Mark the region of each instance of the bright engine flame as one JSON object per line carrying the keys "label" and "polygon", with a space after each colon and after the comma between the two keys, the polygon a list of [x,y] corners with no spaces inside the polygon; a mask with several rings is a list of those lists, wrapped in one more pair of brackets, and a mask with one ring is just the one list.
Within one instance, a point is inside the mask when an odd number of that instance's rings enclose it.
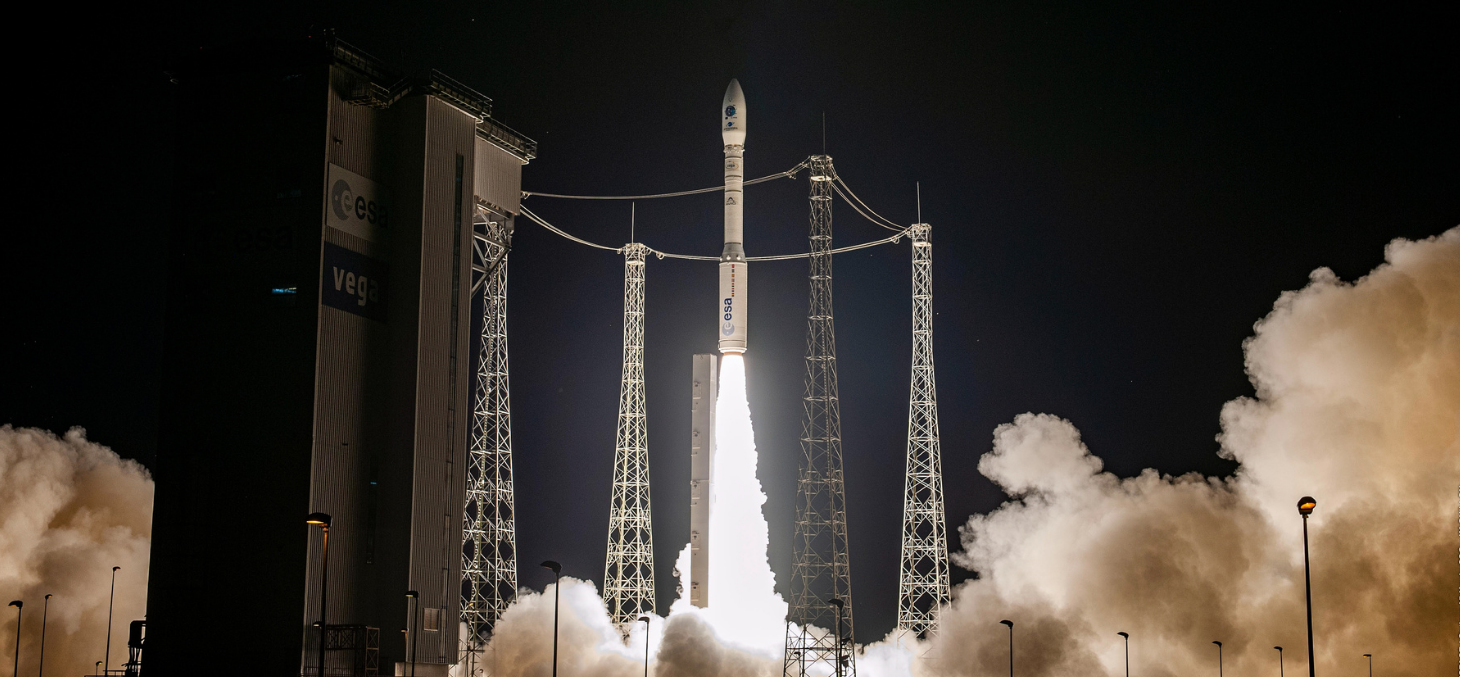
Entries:
{"label": "bright engine flame", "polygon": [[768,528],[761,509],[767,498],[757,477],[757,454],[746,392],[745,361],[741,354],[725,354],[721,360],[715,434],[716,449],[712,470],[710,506],[709,592],[711,601],[705,615],[721,639],[744,648],[779,654],[783,649],[787,604],[775,590],[775,580],[768,561]]}

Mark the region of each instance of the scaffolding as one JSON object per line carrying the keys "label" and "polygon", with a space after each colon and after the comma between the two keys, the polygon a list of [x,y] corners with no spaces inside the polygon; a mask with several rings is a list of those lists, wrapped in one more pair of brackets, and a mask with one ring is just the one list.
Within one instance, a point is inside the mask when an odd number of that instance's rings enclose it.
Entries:
{"label": "scaffolding", "polygon": [[808,326],[802,443],[803,457],[798,477],[790,600],[783,668],[786,677],[833,674],[839,677],[855,677],[855,653],[843,649],[853,644],[853,612],[845,502],[832,295],[832,197],[836,177],[830,156],[821,155],[810,158],[810,246]]}
{"label": "scaffolding", "polygon": [[650,249],[639,243],[629,243],[621,249],[625,257],[624,297],[623,360],[604,584],[604,598],[611,618],[624,636],[642,614],[653,614],[655,606],[654,571],[644,376],[644,292],[645,258]]}
{"label": "scaffolding", "polygon": [[940,609],[949,602],[950,586],[932,335],[933,324],[930,225],[919,223],[908,229],[912,245],[912,358],[899,586],[898,626],[900,635],[924,636],[936,631]]}
{"label": "scaffolding", "polygon": [[466,640],[470,646],[485,642],[500,617],[517,594],[514,494],[506,322],[507,256],[512,230],[510,218],[486,211],[476,220],[472,268],[480,275],[475,284],[482,289],[483,323],[480,338],[472,434],[467,475],[466,506],[464,510],[461,620],[467,627]]}

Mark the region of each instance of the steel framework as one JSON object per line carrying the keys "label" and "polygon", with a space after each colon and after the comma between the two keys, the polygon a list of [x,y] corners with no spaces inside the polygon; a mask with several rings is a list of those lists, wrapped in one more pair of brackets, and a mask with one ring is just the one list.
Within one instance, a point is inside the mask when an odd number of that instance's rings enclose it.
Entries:
{"label": "steel framework", "polygon": [[611,617],[625,635],[642,614],[654,613],[655,592],[643,356],[644,346],[644,309],[645,257],[649,249],[641,243],[628,243],[622,250],[625,257],[623,362],[603,596]]}
{"label": "steel framework", "polygon": [[[804,456],[798,477],[790,600],[783,668],[783,675],[801,677],[813,674],[855,677],[855,653],[842,650],[851,640],[838,641],[838,636],[852,637],[853,620],[838,393],[832,294],[832,197],[835,172],[830,156],[821,155],[810,158],[810,248],[808,324],[802,446]],[[831,600],[841,601],[841,615]]]}
{"label": "steel framework", "polygon": [[467,476],[466,504],[464,513],[461,620],[467,625],[467,645],[484,641],[517,593],[514,495],[506,323],[507,254],[512,228],[509,218],[489,213],[486,223],[477,223],[474,244],[474,269],[482,274],[477,283],[483,290],[483,325],[480,339],[472,435]]}
{"label": "steel framework", "polygon": [[950,587],[932,334],[933,326],[930,225],[916,223],[908,230],[912,243],[912,358],[899,588],[898,626],[900,633],[921,636],[936,631],[940,608],[949,601]]}

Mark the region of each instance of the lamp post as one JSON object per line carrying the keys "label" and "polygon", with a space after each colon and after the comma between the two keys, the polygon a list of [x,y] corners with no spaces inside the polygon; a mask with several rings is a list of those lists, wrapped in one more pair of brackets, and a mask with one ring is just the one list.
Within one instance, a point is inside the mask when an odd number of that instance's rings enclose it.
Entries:
{"label": "lamp post", "polygon": [[649,673],[649,636],[651,617],[647,615],[642,615],[639,620],[645,622],[645,664],[644,673],[645,677],[648,677]]}
{"label": "lamp post", "polygon": [[1310,677],[1316,677],[1313,641],[1311,578],[1309,559],[1308,532],[1308,517],[1316,506],[1316,499],[1305,495],[1299,501],[1297,507],[1299,512],[1303,519],[1304,556],[1305,570],[1305,585],[1307,608],[1307,632],[1309,673]]}
{"label": "lamp post", "polygon": [[1117,635],[1124,638],[1125,648],[1125,667],[1126,677],[1129,677],[1129,634],[1125,632],[1118,632]]}
{"label": "lamp post", "polygon": [[107,632],[106,649],[104,653],[104,657],[103,670],[109,670],[110,665],[109,656],[110,643],[114,603],[115,582],[116,572],[121,568],[118,566],[113,566],[111,572],[111,589],[109,599],[108,624]]}
{"label": "lamp post", "polygon": [[1223,676],[1222,653],[1222,642],[1218,641],[1211,642],[1218,647],[1219,653],[1219,677]]}
{"label": "lamp post", "polygon": [[411,645],[410,655],[411,673],[411,677],[415,677],[415,669],[417,650],[418,622],[419,610],[419,593],[415,590],[408,590],[406,593],[407,598],[413,602],[407,602],[411,609],[411,627],[410,631]]}
{"label": "lamp post", "polygon": [[562,565],[555,561],[548,560],[543,562],[540,566],[551,570],[554,574],[555,587],[554,606],[553,653],[553,658],[552,677],[557,677],[558,631],[558,612],[560,592],[560,587],[559,583]]}
{"label": "lamp post", "polygon": [[831,598],[828,602],[836,608],[835,636],[835,673],[836,677],[842,677],[843,673],[842,660],[842,643],[841,624],[842,612],[844,608],[844,601],[838,598]]}
{"label": "lamp post", "polygon": [[1283,647],[1279,646],[1273,647],[1278,651],[1279,655],[1280,673],[1280,677],[1284,677],[1283,666]]}
{"label": "lamp post", "polygon": [[1369,677],[1373,677],[1372,664],[1372,660],[1373,656],[1369,652],[1362,655],[1368,659]]}
{"label": "lamp post", "polygon": [[45,648],[46,630],[46,623],[48,616],[48,607],[49,599],[54,595],[50,594],[44,595],[43,614],[43,620],[40,650],[40,661],[38,677],[43,677]]}
{"label": "lamp post", "polygon": [[317,677],[324,677],[326,637],[326,614],[328,559],[328,536],[332,518],[328,513],[316,512],[307,516],[306,523],[313,526],[321,526],[323,531],[321,579],[321,595],[319,621],[320,632],[318,646]]}
{"label": "lamp post", "polygon": [[13,677],[18,677],[18,662],[20,651],[20,637],[21,621],[23,610],[23,601],[19,600],[12,600],[8,606],[17,608],[17,623],[16,640],[14,660]]}
{"label": "lamp post", "polygon": [[1014,677],[1014,658],[1013,635],[1013,629],[1014,625],[1012,621],[1008,620],[1001,620],[1000,624],[1007,626],[1009,630],[1009,655],[1010,677]]}

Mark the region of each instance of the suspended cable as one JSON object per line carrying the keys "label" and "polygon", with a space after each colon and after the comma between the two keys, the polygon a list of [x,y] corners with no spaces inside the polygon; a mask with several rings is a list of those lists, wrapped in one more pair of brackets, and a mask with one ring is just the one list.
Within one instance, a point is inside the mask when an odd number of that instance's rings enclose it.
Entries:
{"label": "suspended cable", "polygon": [[[529,191],[522,191],[523,198],[535,196],[550,198],[588,200],[625,200],[648,199],[675,197],[723,191],[724,185],[707,188],[668,193],[645,195],[621,196],[596,196],[557,194]],[[807,163],[803,162],[794,167],[783,172],[751,180],[745,181],[743,185],[751,185],[789,177],[794,178],[795,173],[804,168]]]}
{"label": "suspended cable", "polygon": [[[607,251],[622,252],[623,248],[606,246],[574,236],[547,222],[524,206],[520,210],[529,220],[566,239],[580,244]],[[830,250],[829,253],[834,254],[850,252],[896,242],[906,234],[907,228],[901,228],[895,233],[885,238]],[[718,256],[687,255],[671,253],[649,248],[656,257],[685,260],[718,261]],[[811,253],[790,254],[746,257],[746,261],[781,261],[808,258]]]}
{"label": "suspended cable", "polygon": [[[904,227],[878,214],[856,195],[839,175],[833,175],[834,189],[838,183],[841,187],[836,191],[861,214],[863,209],[877,218],[874,219],[863,212],[863,216],[883,227],[892,230],[903,230]],[[846,194],[841,194],[844,188]],[[856,209],[858,204],[862,209]]]}
{"label": "suspended cable", "polygon": [[612,247],[599,244],[574,236],[554,226],[538,216],[525,206],[521,206],[520,209],[523,215],[528,217],[528,219],[550,231],[564,238],[584,245],[603,250],[618,252],[622,251],[622,247]]}

